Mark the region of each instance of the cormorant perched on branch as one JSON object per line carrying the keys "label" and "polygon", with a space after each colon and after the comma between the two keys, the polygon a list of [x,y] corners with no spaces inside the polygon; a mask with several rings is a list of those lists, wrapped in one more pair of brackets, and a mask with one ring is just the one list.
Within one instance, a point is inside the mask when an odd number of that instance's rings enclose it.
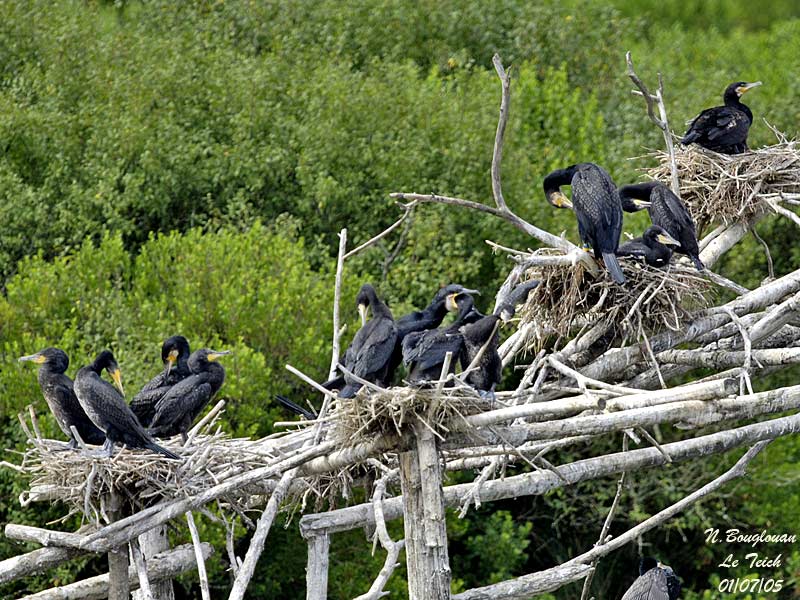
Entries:
{"label": "cormorant perched on branch", "polygon": [[669,566],[664,565],[652,558],[643,558],[640,563],[639,576],[623,596],[621,600],[677,600],[681,590],[681,584],[680,580]]}
{"label": "cormorant perched on branch", "polygon": [[[558,208],[573,208],[577,218],[579,233],[582,241],[593,248],[595,258],[602,258],[614,281],[621,284],[626,281],[615,255],[622,229],[622,210],[616,186],[608,173],[600,167],[592,163],[581,163],[551,172],[545,177],[543,186],[547,202]],[[572,185],[572,202],[560,190],[561,185]]]}
{"label": "cormorant perched on branch", "polygon": [[108,350],[103,350],[91,365],[81,368],[77,373],[74,384],[75,393],[83,409],[94,424],[106,434],[105,448],[111,457],[115,443],[122,444],[133,449],[145,449],[162,454],[173,459],[181,459],[178,455],[156,444],[139,423],[136,417],[126,403],[122,395],[107,382],[100,378],[100,374],[104,368],[109,371],[118,389],[122,392],[120,370],[112,353]]}
{"label": "cormorant perched on branch", "polygon": [[[345,366],[353,375],[382,387],[388,386],[392,378],[391,361],[397,339],[397,328],[391,312],[387,305],[379,299],[372,285],[364,283],[357,297],[357,305],[363,324],[355,336],[345,355]],[[363,385],[345,373],[345,385],[339,393],[340,398],[353,398]],[[367,310],[372,310],[372,318],[366,322]]]}
{"label": "cormorant perched on branch", "polygon": [[169,390],[173,386],[191,374],[188,364],[190,353],[190,347],[188,341],[183,336],[177,335],[169,338],[162,344],[161,356],[165,369],[149,381],[131,401],[130,407],[143,427],[149,427],[155,413],[155,407],[157,403]]}
{"label": "cormorant perched on branch", "polygon": [[20,357],[19,361],[29,361],[39,364],[38,379],[43,395],[60,428],[70,438],[69,447],[73,448],[77,446],[77,440],[69,427],[74,426],[82,440],[87,443],[99,445],[104,443],[106,439],[104,434],[89,418],[76,397],[73,386],[73,382],[65,373],[69,364],[69,359],[65,351],[50,347],[32,355]]}
{"label": "cormorant perched on branch", "polygon": [[228,355],[231,351],[216,351],[206,348],[193,352],[187,361],[191,375],[172,386],[155,406],[155,411],[148,432],[155,437],[165,438],[180,434],[185,444],[187,438],[187,433],[194,421],[221,387],[225,378],[225,368],[216,362],[221,356]]}
{"label": "cormorant perched on branch", "polygon": [[662,228],[656,225],[651,225],[645,232],[643,236],[632,240],[621,245],[617,251],[617,256],[627,256],[643,258],[646,264],[655,267],[660,268],[668,265],[673,252],[667,245],[679,245],[679,242],[672,237]]}
{"label": "cormorant perched on branch", "polygon": [[440,378],[447,353],[452,351],[452,358],[449,373],[454,373],[464,340],[458,329],[463,325],[474,322],[484,316],[474,308],[474,301],[470,293],[454,293],[446,296],[446,308],[451,311],[458,311],[457,317],[451,325],[443,329],[428,330],[412,333],[406,336],[402,344],[403,352],[403,360],[408,370],[408,382],[417,383],[428,381],[435,381]]}
{"label": "cormorant perched on branch", "polygon": [[486,392],[493,394],[496,386],[500,383],[502,374],[502,360],[498,352],[499,336],[499,321],[506,323],[514,316],[516,306],[525,302],[531,290],[539,285],[539,280],[531,280],[516,287],[508,296],[503,303],[494,313],[462,326],[459,330],[463,340],[459,357],[462,369],[466,371],[478,356],[485,344],[486,348],[472,371],[466,374],[465,382],[480,392]]}
{"label": "cormorant perched on branch", "polygon": [[696,143],[705,148],[724,154],[738,154],[747,151],[747,136],[753,117],[751,110],[740,101],[741,96],[749,90],[762,84],[758,81],[753,83],[741,82],[732,83],[726,89],[723,96],[724,105],[703,110],[691,123],[681,142],[685,145]]}
{"label": "cormorant perched on branch", "polygon": [[688,210],[681,200],[663,183],[656,181],[646,183],[622,186],[619,190],[623,210],[627,212],[634,212],[647,208],[653,225],[661,227],[680,243],[675,252],[689,256],[697,269],[702,271],[705,267],[699,257],[699,248],[695,224]]}

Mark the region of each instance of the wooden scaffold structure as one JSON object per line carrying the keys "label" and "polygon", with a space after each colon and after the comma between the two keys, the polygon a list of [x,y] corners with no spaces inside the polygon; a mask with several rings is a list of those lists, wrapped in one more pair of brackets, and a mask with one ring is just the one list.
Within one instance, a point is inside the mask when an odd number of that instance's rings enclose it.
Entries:
{"label": "wooden scaffold structure", "polygon": [[[109,554],[109,574],[43,591],[26,598],[128,598],[133,589],[142,600],[172,598],[170,579],[190,569],[199,570],[202,598],[211,598],[204,565],[215,549],[200,540],[193,513],[201,512],[227,529],[226,552],[234,580],[228,599],[243,599],[281,506],[301,511],[299,530],[308,544],[307,600],[326,599],[331,535],[366,527],[386,554],[384,566],[358,600],[380,599],[404,551],[411,600],[524,599],[584,580],[583,600],[589,598],[596,563],[745,473],[747,465],[772,439],[800,432],[800,385],[755,392],[750,378],[800,363],[800,269],[749,290],[710,271],[719,258],[751,231],[754,223],[771,212],[799,221],[787,206],[800,202],[799,155],[794,142],[779,137],[779,145],[742,155],[723,156],[697,149],[675,150],[664,107],[662,83],[652,95],[636,74],[628,55],[628,74],[647,103],[649,117],[663,130],[668,150],[653,174],[670,180],[673,190],[690,199],[700,194],[691,170],[704,161],[702,193],[725,202],[725,218],[700,242],[705,273],[679,262],[661,270],[625,263],[626,287],[613,285],[588,254],[564,238],[539,229],[512,212],[503,197],[500,172],[504,133],[510,105],[510,76],[496,55],[493,61],[503,89],[491,171],[494,205],[432,194],[394,193],[404,210],[398,222],[368,242],[347,252],[347,230],[341,232],[337,266],[331,375],[338,369],[341,333],[339,302],[344,261],[406,224],[410,214],[426,203],[449,204],[503,218],[547,247],[533,252],[493,245],[514,263],[496,298],[498,307],[518,282],[534,278],[542,281],[520,312],[516,329],[499,348],[504,365],[516,364],[523,374],[517,388],[486,397],[464,383],[467,371],[449,376],[450,356],[439,380],[429,387],[379,387],[365,380],[357,398],[343,401],[292,366],[286,366],[325,398],[317,419],[283,424],[288,430],[259,440],[230,439],[217,424],[225,402],[220,402],[190,432],[185,445],[174,439],[164,445],[183,458],[175,462],[147,453],[122,451],[110,459],[85,446],[74,452],[60,452],[62,444],[42,437],[34,413],[20,419],[31,443],[18,470],[30,476],[30,489],[19,499],[23,503],[60,500],[83,518],[84,526],[74,533],[8,523],[6,537],[42,546],[37,550],[0,562],[0,584],[45,570],[88,553]],[[452,595],[445,510],[456,507],[463,516],[473,507],[497,500],[540,495],[557,488],[606,477],[617,477],[615,495],[594,546],[552,568]],[[615,538],[607,534],[629,477],[644,470],[740,449],[747,448],[733,467]],[[560,464],[550,463],[547,453],[611,436],[619,437],[621,450]],[[332,509],[355,481],[374,481],[370,502]],[[238,518],[254,527],[246,555],[236,556],[232,522]],[[166,526],[184,520],[194,543],[170,549],[166,543]],[[672,426],[684,433],[679,441],[660,443],[650,431],[654,426]],[[444,475],[455,471],[476,473],[472,482],[446,485]],[[392,540],[386,522],[403,517],[404,539]],[[732,299],[713,305],[713,287],[721,286]],[[562,312],[550,299],[557,293],[569,299],[570,310]],[[699,367],[713,372],[701,378],[690,378]],[[506,465],[527,467],[506,475]],[[691,432],[713,424],[714,431]],[[714,171],[716,187],[706,183]],[[248,515],[261,511],[254,524]]]}

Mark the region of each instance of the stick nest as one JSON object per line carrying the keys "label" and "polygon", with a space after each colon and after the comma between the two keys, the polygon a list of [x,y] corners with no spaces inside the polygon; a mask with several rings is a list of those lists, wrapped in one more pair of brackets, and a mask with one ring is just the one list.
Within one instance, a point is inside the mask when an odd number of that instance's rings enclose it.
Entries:
{"label": "stick nest", "polygon": [[[536,336],[541,341],[553,334],[568,338],[576,328],[604,323],[624,340],[669,329],[679,332],[695,311],[708,307],[711,283],[693,267],[673,262],[664,270],[645,265],[632,258],[620,257],[619,261],[627,280],[623,285],[615,284],[604,269],[596,276],[587,271],[582,264],[557,266],[534,266],[528,272],[528,277],[541,280],[539,286],[532,291],[525,306],[520,309],[521,325],[533,323]],[[552,249],[541,249],[529,256],[528,260],[534,263],[537,256],[560,255],[560,251]]]}
{"label": "stick nest", "polygon": [[[747,221],[764,212],[775,212],[773,205],[789,199],[795,203],[800,197],[800,151],[795,140],[788,141],[784,135],[773,129],[778,139],[778,143],[738,155],[719,154],[695,145],[685,147],[679,145],[674,149],[680,183],[680,192],[698,227],[698,233],[713,222],[725,225],[737,222]],[[671,176],[669,155],[664,152],[654,152],[660,164],[644,171],[650,178],[662,181],[669,181]]]}
{"label": "stick nest", "polygon": [[[172,460],[153,452],[117,448],[110,458],[98,447],[91,446],[67,451],[65,442],[41,438],[33,415],[35,434],[25,427],[31,446],[24,454],[20,471],[30,476],[30,490],[21,494],[20,501],[23,506],[35,501],[56,500],[65,502],[71,509],[64,519],[76,513],[83,514],[83,520],[98,526],[108,521],[106,502],[112,489],[122,493],[127,510],[132,513],[165,499],[193,496],[234,475],[269,464],[275,460],[268,451],[259,453],[251,440],[230,438],[217,427],[214,432],[209,431],[211,423],[192,438],[188,446],[183,446],[179,438],[159,440],[159,444],[181,456],[182,461]],[[243,493],[241,497],[227,497],[224,502],[225,506],[240,514],[247,506],[248,495]]]}

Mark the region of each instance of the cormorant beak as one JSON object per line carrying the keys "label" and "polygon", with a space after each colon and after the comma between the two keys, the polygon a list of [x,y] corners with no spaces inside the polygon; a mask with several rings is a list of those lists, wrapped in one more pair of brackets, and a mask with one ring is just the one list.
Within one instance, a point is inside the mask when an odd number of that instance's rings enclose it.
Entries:
{"label": "cormorant beak", "polygon": [[445,305],[447,310],[453,312],[458,310],[457,301],[456,303],[456,298],[460,293],[449,294],[446,298]]}
{"label": "cormorant beak", "polygon": [[458,293],[466,294],[470,294],[481,295],[480,291],[473,289],[464,288]]}
{"label": "cormorant beak", "polygon": [[231,354],[231,351],[210,351],[207,357],[210,362],[212,362],[216,361],[222,356],[226,355]]}
{"label": "cormorant beak", "polygon": [[635,206],[639,208],[646,208],[651,206],[653,204],[649,201],[647,201],[639,199],[633,199],[632,201]]}
{"label": "cormorant beak", "polygon": [[751,89],[762,85],[762,81],[755,81],[757,82],[747,83],[744,85],[737,87],[736,90],[739,96],[743,95],[745,93]]}
{"label": "cormorant beak", "polygon": [[657,235],[657,240],[663,244],[669,245],[680,246],[680,242],[678,241],[668,233],[664,232]]}
{"label": "cormorant beak", "polygon": [[178,349],[174,349],[169,352],[167,359],[167,377],[170,373],[171,369],[177,361],[178,353]]}
{"label": "cormorant beak", "polygon": [[44,355],[40,353],[35,354],[21,357],[17,360],[22,361],[30,361],[39,364],[45,363],[47,359]]}
{"label": "cormorant beak", "polygon": [[110,372],[110,373],[115,385],[120,392],[124,398],[124,391],[121,379],[121,372],[118,366],[114,366]]}
{"label": "cormorant beak", "polygon": [[361,326],[364,327],[366,323],[367,319],[367,315],[368,307],[366,304],[358,304],[358,310],[361,322]]}
{"label": "cormorant beak", "polygon": [[556,191],[548,194],[547,198],[550,204],[558,208],[572,208],[573,206],[572,202],[560,191]]}

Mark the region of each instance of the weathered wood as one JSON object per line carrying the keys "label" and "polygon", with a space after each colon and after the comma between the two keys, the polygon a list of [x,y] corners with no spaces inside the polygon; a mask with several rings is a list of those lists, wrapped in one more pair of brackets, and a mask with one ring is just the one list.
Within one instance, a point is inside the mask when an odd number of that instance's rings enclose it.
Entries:
{"label": "weathered wood", "polygon": [[311,537],[308,541],[308,555],[306,573],[306,600],[327,600],[327,594],[328,573],[329,565],[329,558],[330,536],[324,532],[323,534]]}
{"label": "weathered wood", "polygon": [[555,590],[570,582],[582,580],[594,569],[588,565],[581,564],[577,565],[555,567],[544,571],[523,576],[517,579],[501,582],[497,584],[472,589],[453,596],[451,600],[528,600],[533,594],[541,594]]}
{"label": "weathered wood", "polygon": [[[105,574],[70,584],[53,588],[22,598],[21,600],[101,600],[109,597],[109,575]],[[156,582],[171,578],[195,568],[195,559],[194,550],[191,544],[187,544],[178,547],[166,553],[154,556],[148,564],[148,576],[151,582]],[[128,572],[128,580],[131,589],[138,589],[139,583],[138,576],[135,569],[131,568]],[[203,543],[203,553],[205,558],[210,557],[214,551],[210,544]]]}
{"label": "weathered wood", "polygon": [[403,492],[403,506],[409,593],[410,600],[449,600],[451,573],[449,565],[441,470],[436,438],[430,430],[418,421],[414,427],[414,440],[411,450],[399,455],[401,487]]}
{"label": "weathered wood", "polygon": [[73,548],[52,547],[39,549],[4,560],[0,562],[0,585],[22,577],[26,577],[50,569],[79,556],[86,554],[86,552]]}
{"label": "weathered wood", "polygon": [[[130,595],[130,584],[128,575],[129,567],[128,544],[123,543],[109,549],[108,553],[109,575],[109,581],[108,596],[109,600],[128,600]],[[116,521],[121,518],[123,509],[123,500],[119,493],[112,489],[108,501],[107,512],[110,522]]]}
{"label": "weathered wood", "polygon": [[[666,456],[656,448],[644,448],[586,459],[556,467],[558,475],[548,470],[539,471],[485,482],[480,489],[481,500],[485,502],[531,495],[541,495],[553,489],[594,479],[618,474],[622,472],[656,467],[666,464]],[[800,432],[800,413],[677,442],[662,445],[662,449],[675,463],[723,452],[737,447],[794,433]],[[306,538],[326,532],[333,533],[357,528],[374,522],[371,502],[324,513],[305,515],[300,519],[300,532]],[[471,491],[473,483],[444,487],[445,506],[458,506],[465,494]],[[402,496],[384,500],[384,513],[387,521],[403,516]]]}
{"label": "weathered wood", "polygon": [[37,543],[45,547],[72,547],[78,549],[87,536],[80,534],[44,529],[38,527],[9,523],[5,525],[4,533],[7,538],[30,543]]}
{"label": "weathered wood", "polygon": [[[139,536],[138,540],[141,551],[146,564],[149,565],[154,556],[168,551],[170,547],[166,526],[161,526],[153,529]],[[151,581],[152,594],[155,600],[174,600],[174,587],[171,579],[164,579],[157,582]],[[136,591],[133,596],[135,600],[144,600]]]}

